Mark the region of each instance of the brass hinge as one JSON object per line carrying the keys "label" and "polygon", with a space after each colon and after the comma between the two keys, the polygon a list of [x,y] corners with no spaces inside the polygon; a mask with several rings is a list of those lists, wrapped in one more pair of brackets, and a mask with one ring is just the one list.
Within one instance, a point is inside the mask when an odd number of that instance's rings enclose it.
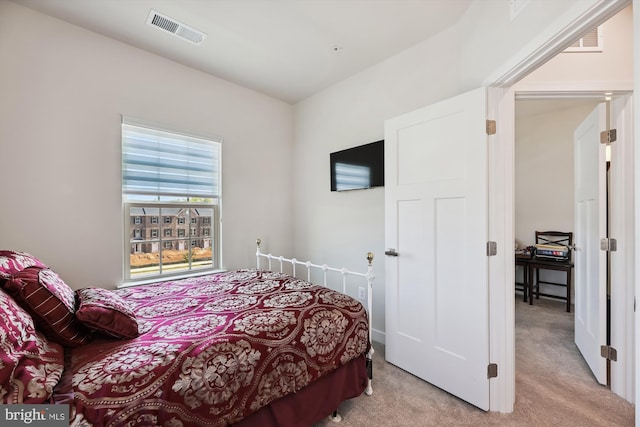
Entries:
{"label": "brass hinge", "polygon": [[498,365],[495,363],[491,363],[488,365],[488,369],[487,374],[489,379],[492,378],[496,378],[498,375]]}
{"label": "brass hinge", "polygon": [[492,135],[496,134],[496,121],[494,120],[488,120],[487,118],[486,123],[486,131],[487,135]]}
{"label": "brass hinge", "polygon": [[617,240],[612,238],[602,238],[600,242],[600,249],[603,251],[608,251],[613,252],[617,251]]}
{"label": "brass hinge", "polygon": [[497,243],[493,241],[488,241],[487,244],[487,256],[493,256],[497,255]]}
{"label": "brass hinge", "polygon": [[611,346],[603,345],[601,347],[601,356],[606,359],[609,360],[613,361],[617,361],[617,350]]}
{"label": "brass hinge", "polygon": [[616,141],[617,139],[617,133],[616,129],[612,129],[607,131],[602,131],[600,134],[600,143],[603,144],[609,144]]}

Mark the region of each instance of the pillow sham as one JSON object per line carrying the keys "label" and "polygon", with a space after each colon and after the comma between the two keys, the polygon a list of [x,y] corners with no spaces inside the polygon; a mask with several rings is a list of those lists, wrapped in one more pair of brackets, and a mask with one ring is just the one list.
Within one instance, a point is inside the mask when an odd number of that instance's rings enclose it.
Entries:
{"label": "pillow sham", "polygon": [[29,314],[4,292],[0,289],[0,404],[37,404],[50,403],[54,388],[61,378],[64,366],[64,351],[61,345],[47,340],[44,336],[36,331],[33,321]]}
{"label": "pillow sham", "polygon": [[8,279],[12,275],[21,271],[28,267],[33,266],[45,268],[47,267],[42,262],[28,253],[8,250],[0,250],[0,279]]}
{"label": "pillow sham", "polygon": [[76,314],[77,319],[90,329],[116,338],[129,339],[137,337],[139,333],[138,323],[135,314],[125,299],[116,293],[106,289],[92,287],[75,290],[79,305]]}
{"label": "pillow sham", "polygon": [[73,347],[87,343],[91,338],[90,333],[75,317],[75,298],[73,290],[51,269],[36,267],[29,267],[13,275],[2,286],[34,319],[37,329],[44,333],[49,339],[65,346]]}

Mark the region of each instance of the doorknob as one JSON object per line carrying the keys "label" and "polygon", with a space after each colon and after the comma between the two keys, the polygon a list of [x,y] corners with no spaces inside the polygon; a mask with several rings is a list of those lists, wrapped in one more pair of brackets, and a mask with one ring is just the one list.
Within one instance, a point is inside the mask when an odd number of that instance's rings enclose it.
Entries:
{"label": "doorknob", "polygon": [[385,255],[390,256],[398,257],[398,252],[394,249],[392,248],[385,250]]}

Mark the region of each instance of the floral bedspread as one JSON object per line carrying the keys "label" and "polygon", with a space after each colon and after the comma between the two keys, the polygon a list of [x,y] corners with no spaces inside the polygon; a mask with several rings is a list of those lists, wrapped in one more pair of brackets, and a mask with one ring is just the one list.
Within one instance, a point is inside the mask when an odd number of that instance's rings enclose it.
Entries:
{"label": "floral bedspread", "polygon": [[231,272],[125,289],[116,291],[132,305],[139,323],[140,337],[128,340],[101,340],[70,350],[69,372],[72,391],[72,425],[136,426],[140,425],[181,426],[228,425],[241,419],[278,398],[299,390],[323,375],[368,350],[368,322],[365,309],[357,300],[345,295],[283,274],[257,270],[240,270]]}

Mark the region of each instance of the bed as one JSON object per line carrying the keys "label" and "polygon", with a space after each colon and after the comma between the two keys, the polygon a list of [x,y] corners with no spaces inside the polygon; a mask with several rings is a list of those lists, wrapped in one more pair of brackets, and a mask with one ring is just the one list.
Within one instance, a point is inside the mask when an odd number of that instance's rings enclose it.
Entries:
{"label": "bed", "polygon": [[[257,267],[109,291],[101,288],[85,288],[72,291],[57,274],[29,254],[0,250],[0,313],[5,325],[1,330],[3,351],[0,355],[0,397],[3,403],[49,403],[69,405],[71,426],[308,426],[333,413],[334,420],[339,420],[336,410],[342,401],[371,392],[371,339],[370,316],[359,300],[326,287],[327,271],[342,275],[344,291],[347,276],[361,276],[369,288],[367,303],[371,307],[372,256],[366,273],[357,273],[261,253],[258,240]],[[319,268],[324,276],[324,286],[310,284],[311,268]],[[296,265],[307,269],[307,280],[296,277]],[[291,273],[283,273],[283,262],[292,265]],[[261,269],[260,258],[268,259],[268,269]],[[280,271],[272,271],[272,259],[279,263]]]}

